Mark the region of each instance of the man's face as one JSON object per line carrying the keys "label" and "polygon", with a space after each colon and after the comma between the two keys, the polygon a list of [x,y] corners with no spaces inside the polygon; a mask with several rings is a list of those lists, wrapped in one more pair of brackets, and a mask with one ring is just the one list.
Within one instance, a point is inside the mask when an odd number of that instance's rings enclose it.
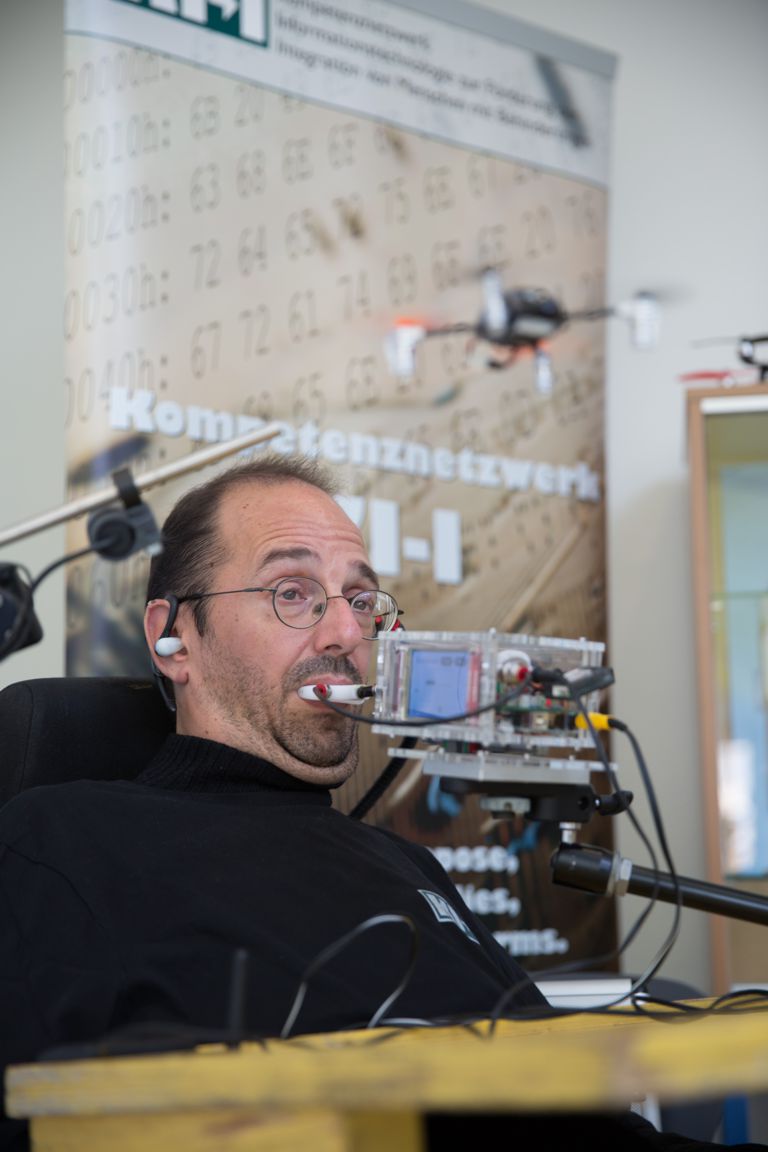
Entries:
{"label": "man's face", "polygon": [[[177,731],[219,741],[263,757],[299,778],[331,786],[344,782],[357,766],[357,731],[355,721],[339,715],[321,702],[302,700],[296,690],[319,679],[333,683],[365,682],[373,645],[363,637],[355,615],[344,599],[329,599],[324,616],[309,628],[292,628],[277,619],[269,592],[248,592],[208,598],[205,633],[199,637],[193,624],[191,603],[182,605],[178,622],[188,654],[186,676],[177,682]],[[358,529],[332,498],[307,484],[291,480],[268,486],[254,483],[237,486],[226,495],[219,511],[219,532],[228,552],[225,562],[212,571],[204,592],[256,586],[272,587],[284,577],[311,577],[321,584],[329,597],[350,595],[378,586]]]}

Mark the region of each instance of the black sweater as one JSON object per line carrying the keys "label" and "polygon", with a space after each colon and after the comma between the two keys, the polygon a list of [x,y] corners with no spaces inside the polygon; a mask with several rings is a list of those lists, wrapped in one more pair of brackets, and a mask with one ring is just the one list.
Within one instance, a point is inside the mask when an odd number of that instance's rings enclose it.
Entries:
{"label": "black sweater", "polygon": [[[516,988],[509,1005],[543,1004],[539,991],[463,901],[430,850],[335,811],[328,790],[297,781],[265,761],[221,745],[191,737],[171,736],[147,769],[132,782],[79,782],[24,791],[0,811],[0,1062],[3,1066],[52,1055],[132,1051],[149,1042],[172,1047],[227,1036],[234,957],[244,949],[248,957],[244,1028],[248,1037],[327,1031],[395,1020],[451,1022],[492,1013],[501,996]],[[0,1149],[27,1149],[26,1125],[0,1121]],[[618,1119],[621,1148],[633,1148],[637,1121],[644,1140],[656,1134],[635,1117]],[[609,1119],[592,1118],[587,1146],[598,1149]],[[520,1117],[495,1117],[502,1133],[524,1134]],[[550,1120],[545,1120],[545,1145],[561,1147]],[[572,1117],[564,1127],[563,1147],[575,1147]],[[439,1128],[430,1135],[430,1147],[444,1144]],[[606,1135],[612,1149],[616,1134],[611,1126]],[[305,995],[296,999],[306,977]]]}
{"label": "black sweater", "polygon": [[171,736],[144,773],[132,782],[83,782],[28,790],[0,811],[0,899],[5,927],[0,945],[3,1063],[26,1061],[61,1043],[92,1041],[138,1021],[184,1023],[216,1035],[227,1026],[234,954],[244,948],[249,956],[245,1019],[248,1035],[281,1035],[306,972],[317,961],[290,1034],[365,1026],[406,978],[415,948],[415,966],[386,1017],[429,1019],[490,1013],[506,989],[521,984],[516,1002],[538,1003],[541,996],[468,907],[429,850],[335,811],[328,790],[303,783],[263,761],[221,745],[191,737]]}

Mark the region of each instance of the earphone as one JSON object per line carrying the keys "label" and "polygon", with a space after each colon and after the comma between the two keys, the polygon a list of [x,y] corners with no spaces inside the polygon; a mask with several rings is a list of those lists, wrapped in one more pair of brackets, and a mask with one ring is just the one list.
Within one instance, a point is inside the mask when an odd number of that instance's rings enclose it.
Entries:
{"label": "earphone", "polygon": [[174,624],[178,610],[178,599],[170,593],[167,597],[170,606],[168,616],[162,633],[155,643],[154,648],[155,653],[162,657],[173,655],[183,647],[183,643],[178,637],[170,635],[170,631]]}
{"label": "earphone", "polygon": [[177,637],[168,635],[159,637],[154,646],[154,650],[156,654],[162,657],[173,655],[183,647],[182,641]]}

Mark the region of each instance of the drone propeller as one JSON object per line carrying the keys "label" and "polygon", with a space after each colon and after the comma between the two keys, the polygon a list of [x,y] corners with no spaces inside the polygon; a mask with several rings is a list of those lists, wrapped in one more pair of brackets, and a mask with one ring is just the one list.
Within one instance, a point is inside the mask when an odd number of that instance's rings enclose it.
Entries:
{"label": "drone propeller", "polygon": [[413,376],[415,371],[415,351],[418,344],[426,337],[428,329],[422,322],[408,318],[399,318],[392,329],[387,333],[384,343],[384,353],[390,372],[399,379],[407,379]]}
{"label": "drone propeller", "polygon": [[631,327],[633,343],[636,348],[644,350],[655,348],[659,342],[661,318],[661,309],[659,297],[655,293],[648,291],[638,291],[631,300],[620,303],[612,310],[614,314],[627,320]]}

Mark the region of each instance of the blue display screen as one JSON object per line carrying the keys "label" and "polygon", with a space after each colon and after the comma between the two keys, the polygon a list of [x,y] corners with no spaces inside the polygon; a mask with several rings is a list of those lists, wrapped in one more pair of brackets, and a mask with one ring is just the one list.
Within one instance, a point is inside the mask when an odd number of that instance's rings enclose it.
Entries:
{"label": "blue display screen", "polygon": [[441,719],[462,714],[468,710],[469,704],[467,699],[471,665],[471,654],[465,650],[441,650],[413,649],[410,658],[410,676],[408,696],[408,717]]}

